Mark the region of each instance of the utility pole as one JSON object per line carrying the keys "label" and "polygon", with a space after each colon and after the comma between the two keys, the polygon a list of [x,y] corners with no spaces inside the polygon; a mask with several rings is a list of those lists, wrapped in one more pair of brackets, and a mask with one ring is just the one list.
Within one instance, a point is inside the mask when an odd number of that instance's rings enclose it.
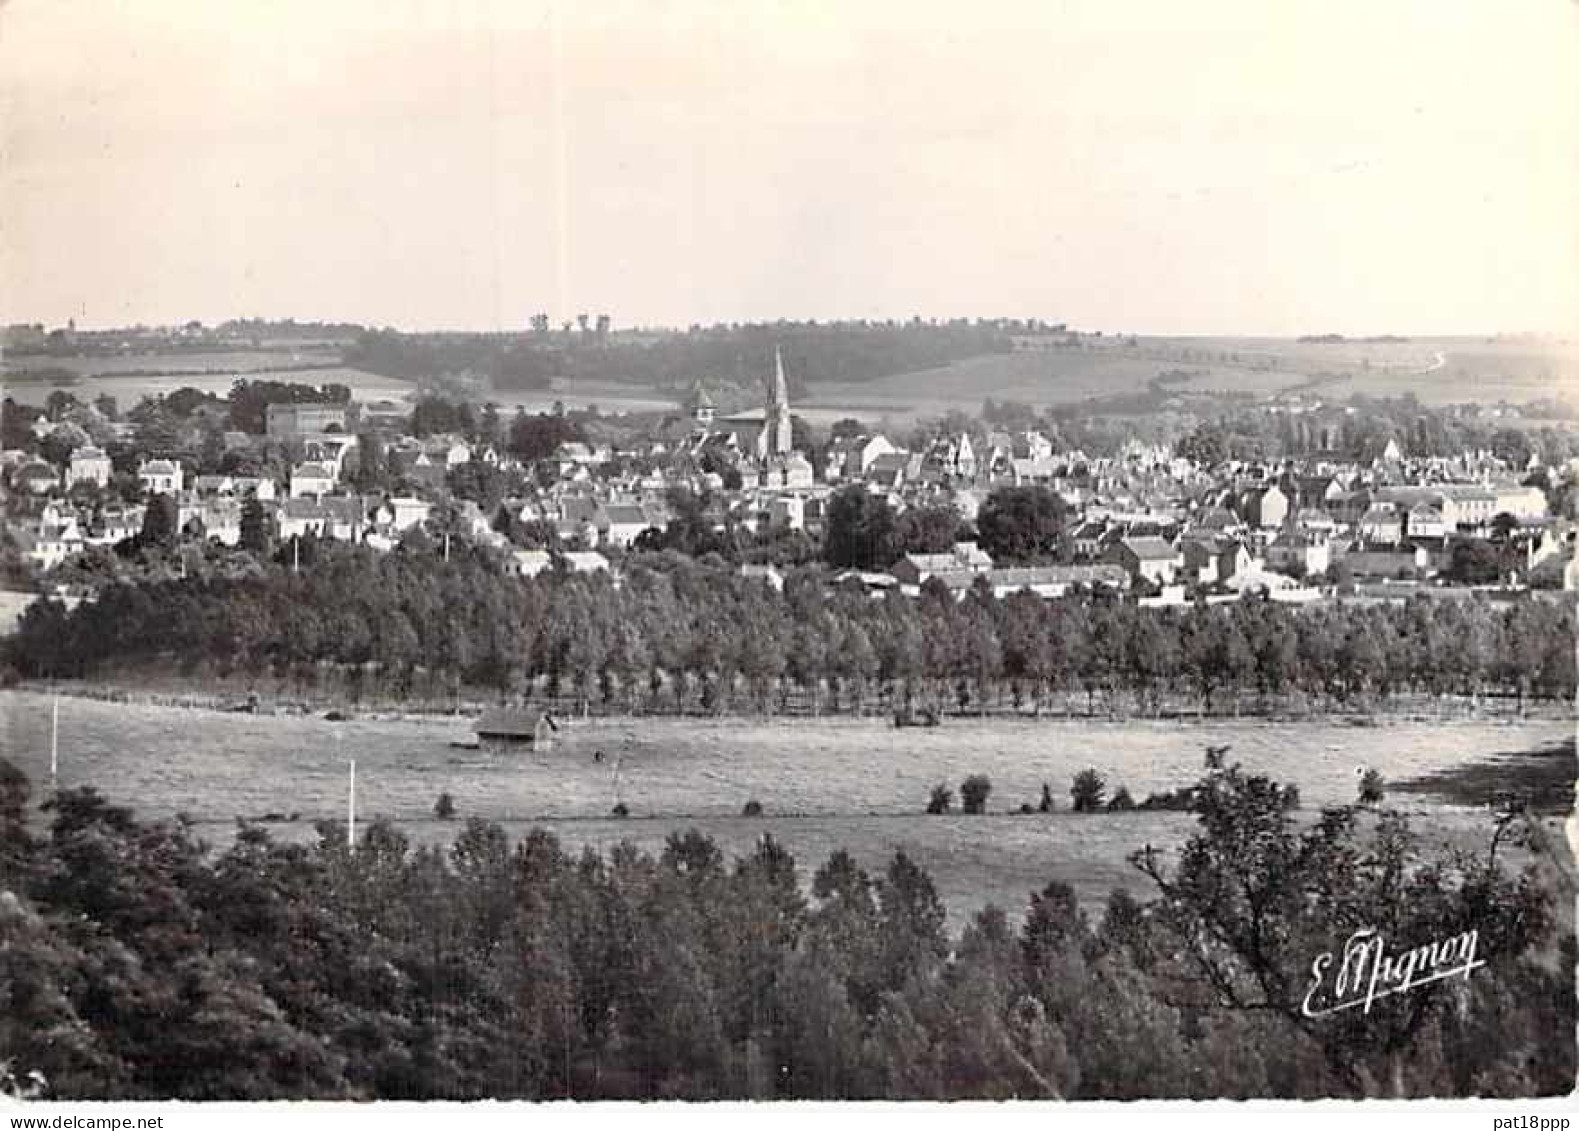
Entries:
{"label": "utility pole", "polygon": [[52,790],[58,792],[58,738],[59,716],[59,697],[56,693],[52,705],[52,718],[50,752],[50,770]]}
{"label": "utility pole", "polygon": [[293,573],[299,573],[299,535],[293,535],[292,540],[293,557],[292,570]]}
{"label": "utility pole", "polygon": [[348,803],[347,842],[348,851],[354,852],[355,846],[356,796],[356,763],[354,758],[350,759],[349,778]]}

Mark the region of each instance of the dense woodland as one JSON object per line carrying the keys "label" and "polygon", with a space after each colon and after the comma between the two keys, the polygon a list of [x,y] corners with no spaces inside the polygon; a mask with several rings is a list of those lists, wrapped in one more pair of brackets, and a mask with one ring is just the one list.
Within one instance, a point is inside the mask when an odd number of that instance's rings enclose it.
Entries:
{"label": "dense woodland", "polygon": [[448,561],[425,536],[415,536],[390,554],[337,543],[302,543],[296,573],[290,555],[264,565],[243,554],[246,570],[204,569],[184,578],[111,582],[72,612],[48,599],[29,607],[5,657],[26,678],[80,678],[113,672],[120,665],[166,665],[212,678],[282,677],[306,691],[359,696],[445,697],[473,687],[506,698],[573,695],[609,711],[783,711],[792,702],[821,712],[930,703],[953,711],[1079,703],[1087,709],[1149,713],[1174,705],[1209,711],[1379,706],[1398,696],[1483,696],[1564,699],[1574,694],[1574,602],[1530,596],[1506,603],[1418,597],[1405,604],[1332,603],[1304,609],[1255,600],[1210,607],[1144,608],[1100,592],[1047,601],[1023,592],[997,600],[983,583],[959,600],[931,581],[918,599],[873,600],[859,588],[830,591],[819,567],[790,570],[782,594],[713,556],[695,560],[673,550],[628,556],[623,579],[549,571],[532,580],[508,576],[496,555],[460,545]]}
{"label": "dense woodland", "polygon": [[[1153,895],[1144,903],[1117,890],[1093,922],[1064,885],[1052,882],[1012,913],[987,906],[952,936],[932,880],[901,853],[877,876],[836,852],[810,876],[770,836],[733,863],[699,833],[674,833],[656,858],[628,845],[573,857],[541,830],[512,845],[497,826],[473,819],[449,847],[413,848],[396,828],[377,822],[350,851],[339,829],[324,825],[314,846],[275,843],[262,828],[244,826],[226,851],[207,850],[181,822],[144,822],[86,788],[61,792],[31,814],[26,778],[0,758],[0,1086],[54,1098],[1059,1098],[1564,1094],[1574,1079],[1574,945],[1554,917],[1555,869],[1539,828],[1510,815],[1486,850],[1454,860],[1428,859],[1402,815],[1362,803],[1297,820],[1282,786],[1210,763],[1197,791],[1198,830],[1177,856],[1140,849],[1133,858]],[[1301,1012],[1312,959],[1367,925],[1382,931],[1392,953],[1475,929],[1485,967],[1359,1008],[1312,1019]],[[1523,839],[1535,862],[1513,877],[1498,858],[1499,843]]]}

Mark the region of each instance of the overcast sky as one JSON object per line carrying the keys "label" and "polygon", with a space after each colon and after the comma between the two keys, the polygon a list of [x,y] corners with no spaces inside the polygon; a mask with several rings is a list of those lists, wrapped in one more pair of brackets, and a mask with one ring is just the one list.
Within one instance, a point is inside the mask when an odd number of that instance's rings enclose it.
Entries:
{"label": "overcast sky", "polygon": [[1210,333],[1423,333],[1579,329],[1579,11],[1573,0],[1222,2],[855,3],[851,0],[545,3],[12,0],[0,13],[4,151],[0,174],[0,280],[4,319],[97,326],[262,315],[420,327],[521,328],[533,313],[609,312],[619,326],[803,317],[1033,316],[1111,331]]}

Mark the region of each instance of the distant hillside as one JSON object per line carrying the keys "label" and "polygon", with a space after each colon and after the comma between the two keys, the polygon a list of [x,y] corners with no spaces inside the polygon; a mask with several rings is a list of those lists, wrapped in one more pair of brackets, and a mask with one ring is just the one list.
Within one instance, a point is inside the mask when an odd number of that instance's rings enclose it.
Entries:
{"label": "distant hillside", "polygon": [[866,382],[908,372],[941,367],[966,358],[1012,351],[1011,326],[1023,329],[1023,323],[954,321],[947,323],[790,323],[748,324],[661,334],[619,334],[575,331],[517,335],[364,333],[344,354],[345,364],[376,373],[413,380],[439,373],[469,371],[488,375],[496,389],[544,389],[555,379],[618,381],[656,389],[686,386],[695,380],[737,383],[763,379],[772,369],[775,348],[781,351],[793,394],[812,382]]}
{"label": "distant hillside", "polygon": [[1317,335],[1307,335],[1297,338],[1299,344],[1341,344],[1350,343],[1375,344],[1401,344],[1410,342],[1410,338],[1394,335],[1379,335],[1351,338],[1335,333]]}

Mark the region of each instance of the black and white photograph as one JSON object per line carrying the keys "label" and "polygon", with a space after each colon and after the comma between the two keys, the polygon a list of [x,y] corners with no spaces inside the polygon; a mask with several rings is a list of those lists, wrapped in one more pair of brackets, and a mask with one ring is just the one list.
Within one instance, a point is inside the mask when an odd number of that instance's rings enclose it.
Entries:
{"label": "black and white photograph", "polygon": [[1579,2],[898,0],[11,0],[0,9],[0,1111],[6,1127],[169,1128],[248,1126],[521,1125],[522,1119],[940,1116],[934,1105],[1034,1119],[1263,1120],[1284,1109],[1421,1118],[1423,1100],[1457,1101],[1484,1130],[1564,1131],[1576,1088],[1576,622],[1579,528]]}

